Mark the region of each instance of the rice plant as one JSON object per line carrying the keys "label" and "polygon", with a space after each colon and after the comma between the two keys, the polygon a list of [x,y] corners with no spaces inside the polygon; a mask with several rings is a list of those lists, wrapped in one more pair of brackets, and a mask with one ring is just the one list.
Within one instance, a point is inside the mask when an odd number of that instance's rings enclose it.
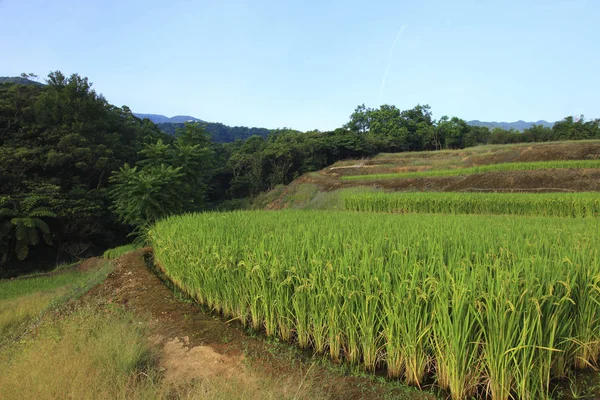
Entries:
{"label": "rice plant", "polygon": [[394,193],[367,193],[344,196],[344,205],[346,210],[398,213],[432,213],[455,214],[500,214],[526,216],[544,216],[578,218],[591,218],[600,216],[600,195],[596,193],[469,193],[444,192],[398,192]]}
{"label": "rice plant", "polygon": [[287,210],[278,212],[248,211],[175,216],[157,223],[150,232],[156,262],[176,285],[212,309],[271,335],[330,355],[333,360],[361,365],[367,372],[384,367],[390,377],[404,379],[407,384],[418,386],[432,378],[455,399],[465,399],[482,394],[498,399],[535,399],[549,396],[551,380],[596,363],[600,352],[600,220],[591,218],[581,219],[469,215],[403,215],[370,213]]}

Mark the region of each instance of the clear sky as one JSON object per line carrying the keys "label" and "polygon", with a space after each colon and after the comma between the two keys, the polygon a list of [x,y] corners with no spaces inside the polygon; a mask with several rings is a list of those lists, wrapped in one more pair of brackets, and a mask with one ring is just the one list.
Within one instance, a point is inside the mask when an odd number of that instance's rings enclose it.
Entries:
{"label": "clear sky", "polygon": [[101,94],[116,106],[127,105],[135,112],[172,115],[183,114],[230,125],[330,130],[343,125],[358,104],[374,107],[387,103],[405,110],[419,104],[430,104],[435,118],[446,115],[491,121],[538,120],[558,120],[568,115],[584,114],[589,118],[600,118],[600,0],[538,0],[350,1],[218,0],[214,1],[0,0],[0,76],[12,76],[31,71],[43,77],[54,70],[87,76]]}

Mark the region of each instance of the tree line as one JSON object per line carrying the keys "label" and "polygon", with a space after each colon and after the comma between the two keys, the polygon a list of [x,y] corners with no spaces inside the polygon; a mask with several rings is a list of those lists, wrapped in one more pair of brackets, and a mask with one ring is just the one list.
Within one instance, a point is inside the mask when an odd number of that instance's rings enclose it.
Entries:
{"label": "tree line", "polygon": [[587,121],[568,117],[551,128],[535,126],[522,133],[469,126],[463,119],[443,117],[434,121],[429,106],[422,104],[404,112],[388,104],[374,110],[361,105],[351,114],[348,124],[332,131],[299,132],[291,129],[273,130],[266,136],[257,135],[227,143],[219,142],[201,124],[183,124],[170,133],[164,132],[149,120],[137,119],[128,107],[116,107],[95,91],[88,79],[75,74],[68,77],[57,71],[49,74],[45,85],[29,85],[9,82],[0,84],[0,275],[26,269],[28,260],[32,267],[82,257],[125,242],[130,231],[141,235],[150,224],[169,214],[203,210],[217,206],[228,200],[252,197],[279,184],[286,184],[304,173],[321,169],[339,160],[372,156],[378,153],[462,148],[479,144],[600,138],[600,120]]}
{"label": "tree line", "polygon": [[534,125],[520,132],[513,129],[508,130],[498,127],[491,129],[481,126],[469,126],[465,120],[455,117],[442,116],[437,122],[432,118],[429,105],[419,105],[410,110],[402,111],[392,105],[383,105],[378,109],[368,108],[362,105],[356,108],[345,128],[352,131],[387,139],[389,148],[396,151],[416,151],[450,149],[458,149],[486,144],[501,144],[571,140],[600,139],[600,119],[588,120],[582,115],[578,117],[569,116],[554,124],[552,128],[541,125]]}
{"label": "tree line", "polygon": [[[220,123],[213,123],[207,122],[202,124],[206,131],[210,136],[213,141],[220,143],[227,143],[234,142],[237,140],[245,140],[253,136],[268,137],[272,132],[272,130],[265,128],[260,128],[240,126],[230,126]],[[157,127],[162,131],[171,135],[175,135],[176,131],[185,127],[185,123],[178,123],[168,122],[166,123],[156,123]]]}

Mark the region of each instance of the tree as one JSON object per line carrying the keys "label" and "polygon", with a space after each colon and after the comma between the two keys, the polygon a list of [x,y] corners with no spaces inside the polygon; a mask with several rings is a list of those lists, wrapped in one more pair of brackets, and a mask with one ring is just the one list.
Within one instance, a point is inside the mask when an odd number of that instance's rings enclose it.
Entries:
{"label": "tree", "polygon": [[554,140],[579,140],[600,138],[600,119],[586,121],[584,116],[580,115],[577,119],[571,116],[567,117],[561,121],[555,123],[552,129]]}
{"label": "tree", "polygon": [[371,112],[369,136],[374,139],[378,140],[377,146],[381,148],[387,148],[387,151],[401,151],[405,149],[407,140],[409,133],[404,125],[400,110],[392,105],[382,105],[380,108]]}
{"label": "tree", "polygon": [[119,171],[114,172],[110,179],[114,186],[110,191],[114,210],[122,222],[138,229],[145,228],[159,219],[174,214],[181,213],[188,209],[193,200],[180,192],[181,179],[184,175],[181,171],[181,167],[166,166],[163,164],[140,169],[136,166],[132,168],[126,163]]}
{"label": "tree", "polygon": [[3,255],[0,258],[0,265],[5,264],[9,259],[11,252],[11,248],[14,249],[17,259],[21,261],[27,258],[29,251],[29,247],[38,245],[40,240],[40,233],[45,242],[50,245],[52,244],[52,237],[49,225],[42,218],[55,218],[57,216],[46,207],[38,204],[42,201],[38,196],[33,196],[25,198],[20,201],[12,201],[9,197],[5,196],[0,199],[0,243],[4,243]]}
{"label": "tree", "polygon": [[21,78],[22,78],[30,80],[37,80],[38,77],[39,76],[34,73],[21,73]]}
{"label": "tree", "polygon": [[490,129],[484,126],[469,126],[469,130],[466,134],[464,138],[464,147],[470,147],[483,144],[486,144],[488,140],[490,135]]}
{"label": "tree", "polygon": [[514,130],[513,129],[509,130],[504,129],[499,127],[492,128],[492,130],[488,139],[488,144],[501,144],[518,143],[523,141],[523,137],[521,133]]}
{"label": "tree", "polygon": [[231,188],[231,192],[234,197],[253,196],[257,194],[265,188],[265,163],[263,151],[266,146],[265,140],[259,136],[253,136],[242,143],[238,143],[238,147],[233,153],[228,161],[228,165],[232,172]]}
{"label": "tree", "polygon": [[451,149],[455,149],[464,148],[464,139],[470,129],[467,123],[463,120],[456,117],[450,119],[446,116],[443,116],[438,123],[437,128],[439,137],[442,138],[446,148]]}
{"label": "tree", "polygon": [[209,147],[200,147],[210,145],[203,129],[195,125],[188,124],[178,136],[174,145],[164,143],[159,139],[155,144],[148,144],[139,152],[141,159],[134,168],[126,164],[110,176],[110,182],[113,186],[109,193],[114,203],[113,208],[120,221],[134,227],[138,233],[160,218],[189,211],[199,211],[204,205],[208,181],[212,175],[212,161],[213,153]]}
{"label": "tree", "polygon": [[186,122],[182,128],[177,128],[175,134],[176,139],[182,144],[189,145],[197,145],[200,147],[210,147],[211,143],[211,139],[210,135],[206,130],[204,126],[196,122],[194,123]]}
{"label": "tree", "polygon": [[525,142],[544,142],[553,140],[553,132],[551,128],[541,125],[537,125],[533,124],[530,128],[525,129],[522,133],[524,143]]}
{"label": "tree", "polygon": [[363,104],[358,106],[350,117],[350,120],[344,127],[349,130],[356,133],[367,133],[370,129],[371,125],[371,121],[373,110],[374,109],[368,108]]}

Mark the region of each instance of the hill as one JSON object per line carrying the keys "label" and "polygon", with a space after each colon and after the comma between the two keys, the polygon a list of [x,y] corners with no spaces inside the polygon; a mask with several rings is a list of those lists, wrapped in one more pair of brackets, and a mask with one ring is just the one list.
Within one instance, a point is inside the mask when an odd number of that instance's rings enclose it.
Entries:
{"label": "hill", "polygon": [[43,84],[26,78],[20,77],[0,77],[0,84],[8,83],[12,83],[28,85],[37,85],[42,86]]}
{"label": "hill", "polygon": [[490,122],[475,120],[466,122],[472,126],[478,126],[487,127],[490,129],[496,128],[500,128],[508,130],[513,129],[518,131],[522,131],[531,127],[534,125],[541,125],[545,127],[551,128],[554,124],[554,122],[549,122],[544,120],[540,120],[536,122],[528,122],[521,120],[514,122]]}
{"label": "hill", "polygon": [[170,123],[198,122],[204,122],[203,120],[190,116],[180,115],[174,116],[169,118],[169,117],[162,115],[154,114],[132,113],[137,117],[141,119],[145,119],[146,118],[150,120],[155,124]]}

